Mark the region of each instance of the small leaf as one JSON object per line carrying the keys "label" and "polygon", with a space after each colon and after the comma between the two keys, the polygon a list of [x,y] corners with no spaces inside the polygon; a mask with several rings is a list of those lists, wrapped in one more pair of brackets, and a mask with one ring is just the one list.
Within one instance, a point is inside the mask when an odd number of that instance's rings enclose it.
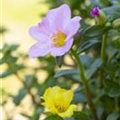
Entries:
{"label": "small leaf", "polygon": [[8,31],[5,27],[0,27],[0,34],[2,34]]}
{"label": "small leaf", "polygon": [[17,49],[19,46],[20,45],[14,45],[16,44],[9,46],[9,50],[13,51]]}
{"label": "small leaf", "polygon": [[91,26],[84,31],[83,33],[84,37],[89,38],[97,37],[103,35],[105,33],[106,29],[104,26],[105,25],[93,25],[95,26]]}
{"label": "small leaf", "polygon": [[111,97],[119,97],[120,95],[120,88],[119,84],[117,84],[114,82],[110,80],[106,80],[105,83],[106,84],[105,88],[105,92]]}
{"label": "small leaf", "polygon": [[29,119],[31,119],[31,116],[28,115],[24,113],[21,113],[21,115]]}
{"label": "small leaf", "polygon": [[13,98],[13,100],[15,104],[15,105],[19,105],[20,103],[27,93],[26,89],[25,88],[21,88],[23,89],[20,89],[18,95]]}
{"label": "small leaf", "polygon": [[76,120],[72,117],[70,118],[66,118],[63,120]]}
{"label": "small leaf", "polygon": [[108,114],[107,120],[118,120],[116,119],[120,118],[120,113],[116,112],[111,113],[109,116]]}
{"label": "small leaf", "polygon": [[49,116],[43,120],[63,120],[63,119],[56,115],[52,115],[50,116]]}
{"label": "small leaf", "polygon": [[101,65],[101,59],[99,57],[98,60],[97,58],[86,72],[85,74],[86,74],[87,79],[90,79],[92,76],[96,71],[97,69],[98,71],[98,69]]}
{"label": "small leaf", "polygon": [[43,111],[43,108],[40,108],[36,107],[34,111],[31,119],[29,120],[39,120],[40,115]]}
{"label": "small leaf", "polygon": [[8,54],[9,55],[4,55],[4,57],[0,60],[0,64],[6,63],[11,64],[16,62],[18,58],[17,57],[13,57]]}
{"label": "small leaf", "polygon": [[15,67],[11,69],[11,68],[5,71],[4,73],[0,74],[0,78],[3,78],[15,73],[19,70],[23,69],[25,67],[22,65],[19,65],[15,66]]}
{"label": "small leaf", "polygon": [[57,55],[56,60],[57,64],[60,68],[62,66],[63,58],[63,56],[58,57]]}
{"label": "small leaf", "polygon": [[[105,12],[109,19],[107,20],[112,21],[120,17],[120,6],[113,6],[111,7],[107,7],[103,9],[101,9]],[[114,0],[112,0],[112,1],[113,1]]]}
{"label": "small leaf", "polygon": [[80,102],[84,103],[83,102],[85,103],[86,102],[86,98],[84,94],[82,93],[76,93],[74,94],[73,103],[77,104],[78,103],[82,103]]}
{"label": "small leaf", "polygon": [[78,54],[79,54],[84,51],[88,49],[97,44],[101,43],[101,41],[97,40],[90,40],[88,41],[87,41],[78,48]]}
{"label": "small leaf", "polygon": [[56,78],[61,76],[74,74],[78,74],[79,72],[80,71],[72,70],[61,70],[57,72],[54,77]]}
{"label": "small leaf", "polygon": [[75,112],[74,115],[75,120],[81,120],[79,119],[84,120],[88,120],[88,118],[87,114],[86,114],[83,112]]}
{"label": "small leaf", "polygon": [[38,85],[37,80],[37,79],[34,75],[30,74],[29,74],[25,76],[25,82],[29,88],[36,87]]}

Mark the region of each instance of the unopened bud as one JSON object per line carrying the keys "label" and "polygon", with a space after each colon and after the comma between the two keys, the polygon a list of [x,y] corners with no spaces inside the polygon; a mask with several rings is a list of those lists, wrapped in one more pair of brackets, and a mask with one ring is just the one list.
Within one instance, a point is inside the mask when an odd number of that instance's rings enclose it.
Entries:
{"label": "unopened bud", "polygon": [[114,20],[112,24],[113,28],[119,30],[120,30],[120,18],[117,18],[119,19]]}
{"label": "unopened bud", "polygon": [[99,24],[104,24],[105,23],[107,19],[105,13],[97,7],[93,8],[93,9],[90,13],[92,17],[95,17],[95,19],[98,25]]}

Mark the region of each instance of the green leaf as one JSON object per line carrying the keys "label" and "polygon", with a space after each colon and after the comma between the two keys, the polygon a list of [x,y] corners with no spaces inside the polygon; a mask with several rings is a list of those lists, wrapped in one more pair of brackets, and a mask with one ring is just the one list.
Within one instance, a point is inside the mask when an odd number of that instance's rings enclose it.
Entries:
{"label": "green leaf", "polygon": [[79,57],[82,63],[82,64],[85,68],[89,68],[92,63],[94,62],[94,58],[89,56],[90,55],[84,54],[80,54]]}
{"label": "green leaf", "polygon": [[87,41],[81,45],[78,49],[78,53],[79,55],[82,51],[83,52],[97,44],[101,43],[101,41],[97,40],[91,40]]}
{"label": "green leaf", "polygon": [[19,70],[23,69],[25,67],[22,65],[18,65],[13,68],[10,68],[4,72],[5,73],[0,74],[0,78],[3,78],[15,73]]}
{"label": "green leaf", "polygon": [[10,45],[9,48],[9,50],[13,51],[17,49],[19,46],[20,45],[15,44],[14,45]]}
{"label": "green leaf", "polygon": [[0,34],[2,34],[8,31],[5,27],[0,27]]}
{"label": "green leaf", "polygon": [[120,113],[116,112],[114,112],[109,115],[108,116],[106,120],[118,120],[116,119],[120,118]]}
{"label": "green leaf", "polygon": [[105,85],[105,92],[111,97],[119,97],[120,95],[120,88],[119,84],[116,83],[111,80],[106,80],[105,83],[106,87]]}
{"label": "green leaf", "polygon": [[101,64],[101,59],[99,57],[98,60],[97,58],[86,72],[85,72],[87,79],[90,79],[94,73],[99,69],[97,68],[101,68],[100,67],[102,63]]}
{"label": "green leaf", "polygon": [[88,120],[88,117],[86,113],[82,112],[74,112],[74,116],[72,116],[76,119],[74,120],[81,120],[79,119],[84,120]]}
{"label": "green leaf", "polygon": [[24,113],[21,113],[21,115],[29,119],[31,119],[31,116],[28,115]]}
{"label": "green leaf", "polygon": [[110,2],[116,5],[120,4],[120,0],[109,0]]}
{"label": "green leaf", "polygon": [[80,73],[78,72],[80,71],[72,70],[61,70],[57,72],[54,77],[56,78],[59,77],[67,75],[76,74]]}
{"label": "green leaf", "polygon": [[108,20],[111,21],[112,21],[120,17],[120,6],[111,6],[113,7],[109,7],[102,9],[106,14],[108,16]]}
{"label": "green leaf", "polygon": [[57,64],[60,68],[62,66],[63,58],[63,56],[59,56],[61,57],[57,56],[56,59]]}
{"label": "green leaf", "polygon": [[73,117],[71,118],[66,118],[63,120],[75,120]]}
{"label": "green leaf", "polygon": [[20,89],[18,95],[16,96],[14,96],[13,101],[15,104],[15,105],[19,105],[23,98],[26,96],[27,92],[25,88],[21,88],[23,89]]}
{"label": "green leaf", "polygon": [[[109,111],[107,112],[109,113],[114,110],[115,110],[115,103],[114,99],[111,99],[108,95],[103,92],[105,91],[101,91],[98,93],[102,95],[99,96],[99,101],[102,101],[102,104],[105,110]],[[109,108],[110,109],[105,109],[105,108]]]}
{"label": "green leaf", "polygon": [[36,107],[34,111],[31,119],[29,120],[39,120],[40,115],[43,111],[43,108],[40,108]]}
{"label": "green leaf", "polygon": [[95,26],[91,26],[88,28],[83,32],[83,36],[87,38],[92,38],[96,37],[101,36],[105,33],[106,29],[104,26],[105,25],[93,25]]}
{"label": "green leaf", "polygon": [[4,57],[0,60],[0,64],[6,63],[11,64],[16,62],[18,58],[16,57],[12,57],[9,53],[8,55],[4,55]]}
{"label": "green leaf", "polygon": [[36,87],[38,85],[37,80],[37,78],[33,75],[32,74],[30,75],[31,74],[25,76],[25,82],[29,88]]}
{"label": "green leaf", "polygon": [[77,104],[78,103],[85,103],[86,102],[86,98],[84,94],[79,92],[80,93],[76,93],[74,94],[73,103]]}
{"label": "green leaf", "polygon": [[50,116],[49,116],[43,120],[63,120],[63,119],[56,115],[52,115]]}

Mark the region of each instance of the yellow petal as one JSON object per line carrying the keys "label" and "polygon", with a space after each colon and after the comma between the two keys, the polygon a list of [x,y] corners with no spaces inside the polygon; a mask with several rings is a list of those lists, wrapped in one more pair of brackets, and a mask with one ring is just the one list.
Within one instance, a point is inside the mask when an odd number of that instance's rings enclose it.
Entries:
{"label": "yellow petal", "polygon": [[45,92],[43,96],[43,99],[46,101],[42,104],[48,109],[50,109],[48,110],[55,114],[56,112],[57,114],[57,110],[54,105],[55,98],[58,94],[58,92],[60,88],[57,86],[56,87],[50,88],[48,88]]}
{"label": "yellow petal", "polygon": [[49,87],[49,89],[48,87],[43,96],[43,98],[46,102],[50,100],[52,100],[52,102],[57,94],[58,96],[58,92],[60,88],[57,86],[56,86],[52,88]]}
{"label": "yellow petal", "polygon": [[49,98],[51,90],[50,86],[49,88],[47,88],[43,96],[43,99],[46,100]]}
{"label": "yellow petal", "polygon": [[73,104],[69,106],[69,107],[65,112],[57,114],[63,118],[70,118],[73,114],[74,112],[77,108],[77,106]]}
{"label": "yellow petal", "polygon": [[56,97],[55,100],[55,104],[61,106],[63,106],[65,109],[69,109],[68,108],[73,98],[73,97],[74,94],[72,90],[60,90],[60,91]]}
{"label": "yellow petal", "polygon": [[64,97],[64,102],[69,105],[71,102],[73,98],[74,93],[73,92],[72,90],[68,90],[62,94],[63,99]]}

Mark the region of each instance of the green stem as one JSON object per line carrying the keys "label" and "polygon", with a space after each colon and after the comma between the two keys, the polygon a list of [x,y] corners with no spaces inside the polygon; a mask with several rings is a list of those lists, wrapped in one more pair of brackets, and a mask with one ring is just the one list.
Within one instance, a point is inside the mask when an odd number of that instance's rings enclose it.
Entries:
{"label": "green stem", "polygon": [[[101,50],[101,54],[102,66],[104,64],[106,56],[106,50],[107,40],[108,32],[106,32],[103,36],[102,45]],[[101,81],[101,88],[104,84],[104,70],[105,69],[101,68],[101,79],[100,77]]]}
{"label": "green stem", "polygon": [[101,51],[101,57],[103,64],[105,60],[105,55],[106,49],[107,39],[108,33],[105,33],[103,36],[102,46]]}
{"label": "green stem", "polygon": [[40,106],[38,107],[42,107],[42,105],[36,102],[35,97],[31,92],[28,86],[27,85],[22,79],[17,72],[16,75],[18,79],[23,85],[25,89],[26,89],[28,93],[31,97],[33,103],[36,107]]}
{"label": "green stem", "polygon": [[91,99],[91,95],[88,84],[86,77],[84,73],[84,70],[80,59],[79,58],[79,57],[76,51],[72,49],[71,51],[74,57],[75,58],[78,65],[80,77],[82,79],[84,87],[85,93],[87,100],[87,102],[91,111],[92,115],[94,119],[94,120],[98,120],[98,119],[95,108],[94,107],[93,103]]}
{"label": "green stem", "polygon": [[120,110],[119,105],[119,97],[116,97],[115,100],[116,107],[116,111],[119,111]]}

